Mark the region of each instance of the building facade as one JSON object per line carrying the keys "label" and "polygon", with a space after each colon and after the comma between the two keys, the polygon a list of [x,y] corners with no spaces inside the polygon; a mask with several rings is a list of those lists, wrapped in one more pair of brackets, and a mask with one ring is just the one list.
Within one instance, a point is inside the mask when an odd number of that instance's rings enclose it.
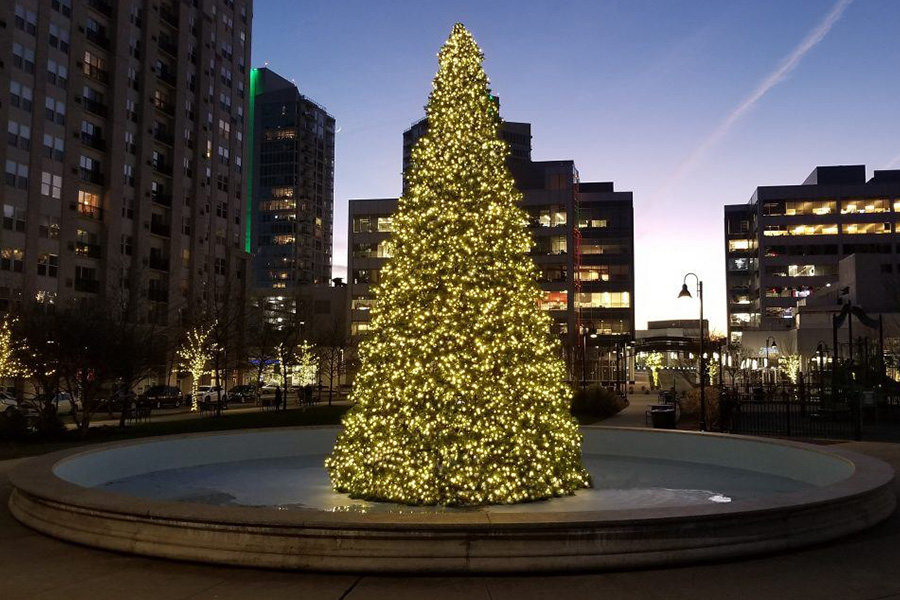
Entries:
{"label": "building facade", "polygon": [[[511,122],[503,120],[500,127],[500,137],[508,143],[510,151],[508,158],[508,164],[520,161],[531,161],[532,139],[530,123]],[[427,117],[414,122],[403,134],[403,173],[407,173],[412,157],[412,151],[415,145],[428,131],[428,121]],[[499,112],[500,102],[499,97],[492,94],[491,98]],[[403,191],[406,192],[406,182],[404,176],[403,183]]]}
{"label": "building facade", "polygon": [[900,239],[900,171],[877,171],[867,181],[865,165],[817,167],[801,185],[757,187],[748,204],[725,206],[725,235],[728,333],[730,342],[740,342],[747,332],[776,332],[795,329],[798,302],[839,281],[839,262],[846,256],[856,254],[878,263],[885,277],[897,279]]}
{"label": "building facade", "polygon": [[334,172],[335,120],[320,106],[300,93],[294,84],[266,68],[253,69],[251,76],[252,110],[252,214],[253,287],[258,291],[273,290],[272,294],[283,294],[292,288],[309,284],[329,284],[332,273],[333,206]]}
{"label": "building facade", "polygon": [[246,192],[244,120],[248,108],[251,0],[163,1],[136,0],[75,2],[68,0],[13,0],[0,4],[0,50],[7,59],[0,68],[0,119],[8,124],[8,137],[0,152],[6,171],[2,197],[4,217],[0,238],[0,305],[30,298],[58,302],[128,298],[139,321],[174,325],[216,301],[242,301],[247,279]]}
{"label": "building facade", "polygon": [[[510,156],[508,163],[517,187],[523,195],[522,205],[528,214],[535,242],[531,255],[538,269],[539,284],[544,293],[539,305],[553,317],[555,333],[559,335],[566,351],[572,378],[584,371],[588,380],[613,381],[617,359],[621,363],[625,343],[634,339],[634,229],[632,193],[616,191],[612,183],[582,183],[573,161],[552,161],[534,162],[530,160],[530,124],[511,124],[508,128],[512,134],[521,134],[520,142],[529,144],[527,154],[522,147],[518,156]],[[348,276],[351,336],[365,334],[373,304],[372,286],[378,284],[380,269],[389,257],[389,241],[393,226],[392,218],[397,209],[397,198],[381,199],[355,199],[350,201]],[[411,133],[404,133],[404,163],[408,166],[408,150]]]}
{"label": "building facade", "polygon": [[381,269],[390,257],[390,237],[393,230],[393,215],[397,210],[398,198],[385,198],[383,199],[351,199],[349,203],[348,228],[348,265],[347,269],[350,335],[355,338],[363,334],[368,330],[371,310],[374,304],[373,297],[373,286],[379,283]]}

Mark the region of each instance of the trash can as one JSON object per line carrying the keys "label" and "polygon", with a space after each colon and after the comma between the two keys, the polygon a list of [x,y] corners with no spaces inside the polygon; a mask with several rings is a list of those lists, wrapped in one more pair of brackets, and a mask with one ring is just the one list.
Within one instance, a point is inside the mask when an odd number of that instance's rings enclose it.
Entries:
{"label": "trash can", "polygon": [[676,416],[675,405],[661,405],[651,406],[651,422],[654,429],[676,429]]}

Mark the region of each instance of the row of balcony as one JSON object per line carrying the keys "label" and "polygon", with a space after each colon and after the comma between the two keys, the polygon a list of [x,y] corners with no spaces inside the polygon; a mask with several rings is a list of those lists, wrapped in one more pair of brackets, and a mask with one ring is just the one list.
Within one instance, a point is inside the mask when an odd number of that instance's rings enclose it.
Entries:
{"label": "row of balcony", "polygon": [[87,5],[96,10],[106,17],[112,17],[112,6],[105,0],[87,0]]}
{"label": "row of balcony", "polygon": [[[77,292],[98,294],[100,289],[100,281],[96,279],[75,278],[74,283],[74,288]],[[168,302],[168,289],[164,288],[149,288],[147,291],[147,297],[150,301],[159,302]]]}
{"label": "row of balcony", "polygon": [[[74,288],[77,292],[98,294],[100,290],[100,281],[97,279],[76,278],[74,280]],[[147,291],[147,297],[150,301],[159,302],[168,302],[168,288],[150,287]]]}

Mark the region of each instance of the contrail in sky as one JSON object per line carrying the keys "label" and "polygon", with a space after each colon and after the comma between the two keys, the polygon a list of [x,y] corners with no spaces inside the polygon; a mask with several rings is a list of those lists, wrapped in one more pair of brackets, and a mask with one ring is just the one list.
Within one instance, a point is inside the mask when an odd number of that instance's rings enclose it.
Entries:
{"label": "contrail in sky", "polygon": [[664,192],[696,166],[703,156],[726,136],[733,126],[755,106],[771,89],[786,78],[812,49],[822,41],[841,17],[853,0],[838,0],[826,16],[776,68],[740,103],[730,113],[707,138],[697,146],[694,150],[679,166],[657,195]]}

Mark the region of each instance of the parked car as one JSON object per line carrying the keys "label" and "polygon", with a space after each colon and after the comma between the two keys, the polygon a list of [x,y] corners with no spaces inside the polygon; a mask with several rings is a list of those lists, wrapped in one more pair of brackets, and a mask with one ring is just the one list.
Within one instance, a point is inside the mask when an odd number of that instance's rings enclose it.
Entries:
{"label": "parked car", "polygon": [[280,384],[274,383],[267,383],[260,387],[260,396],[269,396],[275,394],[276,388],[280,387]]}
{"label": "parked car", "polygon": [[172,386],[160,385],[150,386],[139,398],[139,401],[146,403],[155,408],[167,408],[171,407],[178,408],[186,401],[179,388]]}
{"label": "parked car", "polygon": [[4,391],[0,391],[0,413],[4,413],[8,416],[16,413],[28,416],[34,416],[38,414],[38,411],[28,404],[20,404],[14,396]]}
{"label": "parked car", "polygon": [[133,391],[129,390],[120,389],[113,392],[99,401],[98,409],[112,411],[122,411],[128,402],[133,409],[139,404],[138,396]]}
{"label": "parked car", "polygon": [[229,389],[227,401],[230,403],[238,403],[242,404],[256,401],[256,386],[252,385],[239,385]]}
{"label": "parked car", "polygon": [[202,408],[211,409],[215,407],[217,402],[221,402],[222,409],[227,408],[228,399],[225,393],[220,386],[206,385],[197,387],[198,403]]}
{"label": "parked car", "polygon": [[41,394],[37,395],[26,403],[29,408],[40,412],[48,404],[53,405],[56,410],[57,414],[62,415],[70,414],[80,409],[78,398],[67,392],[58,392],[54,394]]}

